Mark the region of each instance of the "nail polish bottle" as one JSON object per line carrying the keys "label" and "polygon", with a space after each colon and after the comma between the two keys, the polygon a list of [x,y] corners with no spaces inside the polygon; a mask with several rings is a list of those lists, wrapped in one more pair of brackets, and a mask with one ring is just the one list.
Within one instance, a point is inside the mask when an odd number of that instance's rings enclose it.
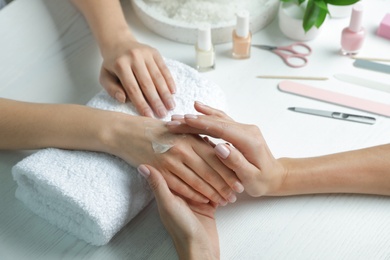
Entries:
{"label": "nail polish bottle", "polygon": [[358,53],[362,46],[364,41],[365,35],[365,30],[362,26],[363,11],[363,7],[361,3],[356,3],[353,7],[349,26],[343,29],[341,39],[341,47],[342,47],[341,51],[342,55],[354,55]]}
{"label": "nail polish bottle", "polygon": [[204,25],[198,28],[198,36],[197,43],[195,47],[196,53],[196,69],[201,72],[211,70],[215,68],[215,53],[211,38],[211,30],[209,25]]}
{"label": "nail polish bottle", "polygon": [[249,27],[249,12],[245,10],[244,10],[237,13],[236,27],[232,34],[233,44],[232,56],[237,59],[245,59],[250,57],[251,45],[251,40],[252,36]]}

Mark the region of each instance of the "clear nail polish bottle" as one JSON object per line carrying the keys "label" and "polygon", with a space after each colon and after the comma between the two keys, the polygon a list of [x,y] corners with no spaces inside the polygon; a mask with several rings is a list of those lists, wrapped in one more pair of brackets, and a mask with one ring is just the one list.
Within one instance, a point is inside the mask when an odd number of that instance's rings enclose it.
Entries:
{"label": "clear nail polish bottle", "polygon": [[365,37],[366,33],[364,27],[362,27],[363,7],[361,3],[356,3],[353,7],[349,26],[343,29],[341,39],[341,51],[342,55],[356,55],[362,47]]}
{"label": "clear nail polish bottle", "polygon": [[245,10],[238,12],[236,16],[237,16],[236,29],[232,31],[234,32],[232,33],[233,45],[232,56],[237,59],[245,59],[250,57],[251,45],[251,40],[252,36],[249,27],[249,12]]}
{"label": "clear nail polish bottle", "polygon": [[202,26],[198,28],[198,38],[197,43],[195,47],[196,53],[196,69],[201,72],[211,70],[215,68],[215,53],[211,38],[211,30],[209,25],[202,25]]}

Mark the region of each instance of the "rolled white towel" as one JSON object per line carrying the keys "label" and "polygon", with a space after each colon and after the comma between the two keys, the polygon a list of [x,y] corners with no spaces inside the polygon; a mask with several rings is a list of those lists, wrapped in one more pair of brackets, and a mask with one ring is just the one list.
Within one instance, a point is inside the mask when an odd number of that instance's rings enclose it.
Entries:
{"label": "rolled white towel", "polygon": [[[17,183],[16,196],[33,212],[65,231],[94,245],[103,245],[108,243],[112,237],[134,217],[152,200],[153,196],[145,180],[138,174],[136,169],[117,157],[103,153],[67,150],[48,148],[37,152],[27,157],[13,167],[12,172],[14,179]],[[163,120],[169,120],[172,114],[196,113],[192,104],[197,100],[217,108],[224,110],[226,105],[226,99],[221,89],[215,84],[202,77],[198,72],[184,64],[176,61],[166,60],[167,65],[175,81],[177,88],[175,96],[176,108],[167,115]],[[89,101],[87,105],[97,108],[137,115],[135,108],[130,104],[120,104],[110,97],[106,92],[102,91]]]}

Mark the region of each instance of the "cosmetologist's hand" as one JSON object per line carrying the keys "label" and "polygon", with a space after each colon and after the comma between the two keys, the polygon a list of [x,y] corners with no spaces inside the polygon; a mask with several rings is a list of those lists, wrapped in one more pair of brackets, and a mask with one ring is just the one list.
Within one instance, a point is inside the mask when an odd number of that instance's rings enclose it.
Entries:
{"label": "cosmetologist's hand", "polygon": [[147,45],[137,42],[127,28],[123,33],[119,34],[107,44],[102,47],[103,62],[100,74],[100,82],[102,85],[112,97],[123,103],[128,99],[133,103],[139,113],[144,116],[153,117],[154,113],[159,118],[166,116],[168,110],[172,110],[175,106],[175,102],[173,96],[176,90],[175,84],[169,70],[159,52],[155,49]]}
{"label": "cosmetologist's hand", "polygon": [[228,167],[234,171],[244,186],[247,193],[252,196],[273,195],[280,187],[287,174],[287,170],[279,161],[274,158],[263,137],[260,130],[257,126],[238,123],[221,111],[205,105],[199,102],[195,102],[195,109],[204,115],[186,115],[181,118],[176,116],[173,120],[167,123],[167,126],[170,131],[176,133],[203,134],[222,139],[232,144],[233,146],[221,143],[214,147],[216,153],[222,162]]}
{"label": "cosmetologist's hand", "polygon": [[168,187],[166,182],[160,172],[154,168],[148,165],[140,165],[138,168],[139,173],[145,177],[154,193],[157,203],[161,220],[173,239],[174,243],[180,259],[219,259],[220,252],[219,249],[219,241],[216,224],[215,217],[214,217],[217,206],[214,202],[204,203],[200,203],[185,199],[172,193]]}

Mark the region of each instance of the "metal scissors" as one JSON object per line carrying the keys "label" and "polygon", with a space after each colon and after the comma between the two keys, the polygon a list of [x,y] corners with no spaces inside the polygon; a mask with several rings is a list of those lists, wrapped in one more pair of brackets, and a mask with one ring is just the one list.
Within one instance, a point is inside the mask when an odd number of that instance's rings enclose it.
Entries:
{"label": "metal scissors", "polygon": [[289,66],[295,68],[299,68],[305,66],[308,62],[307,56],[311,55],[312,50],[309,46],[303,43],[298,42],[287,46],[281,46],[279,47],[275,46],[261,45],[255,44],[251,46],[255,47],[273,52],[282,58],[283,61]]}

